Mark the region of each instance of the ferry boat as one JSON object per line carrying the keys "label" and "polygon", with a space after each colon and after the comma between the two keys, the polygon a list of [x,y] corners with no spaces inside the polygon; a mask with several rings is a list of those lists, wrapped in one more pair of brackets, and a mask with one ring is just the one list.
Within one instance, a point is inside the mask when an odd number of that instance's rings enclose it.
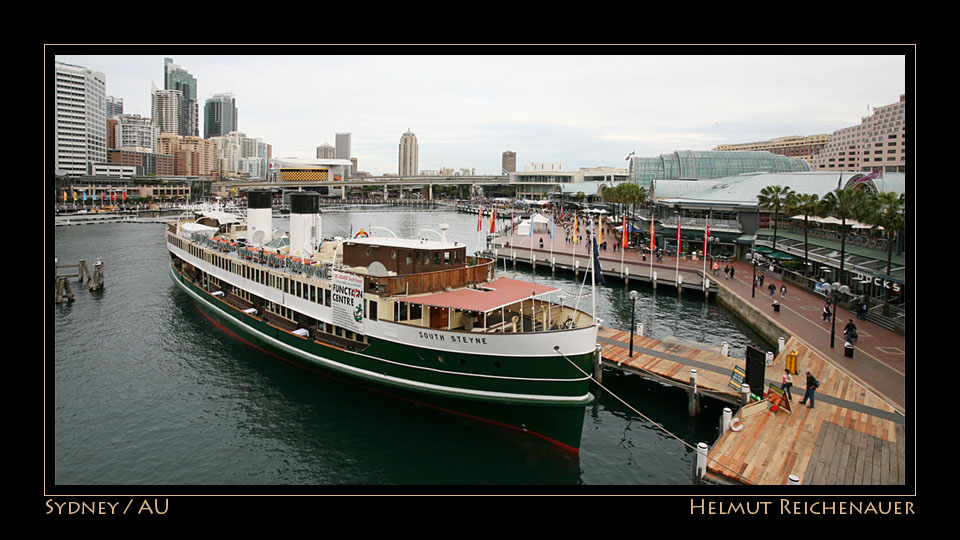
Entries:
{"label": "ferry boat", "polygon": [[467,254],[465,244],[447,241],[444,227],[439,239],[403,239],[388,234],[322,241],[318,195],[308,192],[291,193],[290,232],[284,235],[272,227],[271,191],[248,191],[246,213],[211,211],[170,223],[166,232],[171,277],[209,319],[249,343],[296,364],[350,378],[365,386],[411,401],[540,437],[572,453],[579,452],[585,409],[594,399],[589,388],[597,342],[597,322],[561,289],[496,275],[496,259]]}

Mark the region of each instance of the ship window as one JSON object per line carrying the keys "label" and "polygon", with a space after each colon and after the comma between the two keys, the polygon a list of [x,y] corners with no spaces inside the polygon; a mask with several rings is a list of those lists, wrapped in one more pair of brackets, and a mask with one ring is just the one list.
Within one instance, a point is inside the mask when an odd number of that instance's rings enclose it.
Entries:
{"label": "ship window", "polygon": [[429,265],[430,263],[429,252],[422,252],[422,264],[425,265]]}
{"label": "ship window", "polygon": [[445,250],[444,255],[444,263],[446,264],[450,264],[451,262],[451,252]]}
{"label": "ship window", "polygon": [[329,289],[324,289],[324,305],[330,308],[331,304],[331,290]]}
{"label": "ship window", "polygon": [[406,264],[408,265],[412,265],[413,263],[413,259],[410,253],[407,253],[406,256]]}
{"label": "ship window", "polygon": [[375,301],[368,301],[368,315],[370,319],[375,321],[378,320],[378,315],[377,311],[378,307],[378,303]]}
{"label": "ship window", "polygon": [[442,264],[441,263],[441,254],[438,250],[438,252],[434,252],[433,260],[433,264],[438,265]]}
{"label": "ship window", "polygon": [[413,320],[422,318],[422,304],[410,304],[410,319]]}
{"label": "ship window", "polygon": [[343,333],[343,331],[341,327],[337,326],[335,326],[335,335],[339,337],[342,337]]}

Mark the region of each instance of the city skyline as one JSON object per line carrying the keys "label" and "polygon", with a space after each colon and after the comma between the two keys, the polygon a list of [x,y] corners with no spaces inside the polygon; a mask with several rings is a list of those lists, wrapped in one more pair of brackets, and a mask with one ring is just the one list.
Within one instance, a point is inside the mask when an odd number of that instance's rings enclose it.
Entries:
{"label": "city skyline", "polygon": [[719,144],[743,143],[793,135],[827,134],[857,124],[875,108],[896,102],[906,90],[906,59],[903,55],[791,56],[452,55],[208,56],[182,55],[174,52],[160,55],[57,55],[54,59],[104,73],[107,95],[123,99],[125,113],[150,117],[150,85],[163,86],[164,57],[196,77],[197,101],[203,102],[219,93],[232,93],[243,114],[237,129],[272,145],[274,157],[312,158],[321,144],[334,140],[337,133],[352,133],[352,153],[363,170],[375,175],[397,174],[397,142],[407,129],[418,135],[420,170],[475,168],[479,174],[500,174],[502,152],[516,151],[518,171],[530,162],[558,162],[567,170],[600,166],[627,167],[626,154],[651,157],[679,150],[708,150]]}

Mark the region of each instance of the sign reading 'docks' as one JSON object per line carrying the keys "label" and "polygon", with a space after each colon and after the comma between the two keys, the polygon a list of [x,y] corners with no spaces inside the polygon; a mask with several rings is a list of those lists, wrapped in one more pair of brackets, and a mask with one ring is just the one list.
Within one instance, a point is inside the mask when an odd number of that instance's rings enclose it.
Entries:
{"label": "sign reading 'docks'", "polygon": [[331,304],[333,315],[333,323],[337,326],[353,332],[363,334],[363,276],[341,272],[333,270],[332,275],[332,287]]}

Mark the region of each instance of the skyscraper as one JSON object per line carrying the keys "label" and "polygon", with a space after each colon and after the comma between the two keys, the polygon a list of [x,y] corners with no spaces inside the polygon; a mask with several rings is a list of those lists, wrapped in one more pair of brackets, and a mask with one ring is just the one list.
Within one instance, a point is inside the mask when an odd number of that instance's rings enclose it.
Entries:
{"label": "skyscraper", "polygon": [[116,98],[113,96],[106,96],[106,118],[111,118],[115,116],[123,113],[123,98]]}
{"label": "skyscraper", "polygon": [[408,129],[401,138],[399,145],[399,176],[415,176],[418,172],[418,144],[416,136]]}
{"label": "skyscraper", "polygon": [[336,156],[334,147],[325,142],[321,146],[317,147],[317,153],[316,157],[319,159],[334,159]]}
{"label": "skyscraper", "polygon": [[55,147],[56,168],[63,171],[67,174],[80,175],[88,174],[88,164],[106,162],[106,86],[104,74],[84,67],[56,62],[55,67],[56,90]]}
{"label": "skyscraper", "polygon": [[232,93],[219,93],[206,100],[204,111],[204,138],[208,138],[225,135],[230,132],[238,130],[238,111],[236,105],[236,100]]}
{"label": "skyscraper", "polygon": [[151,116],[155,125],[159,128],[161,133],[180,134],[179,129],[181,125],[182,108],[183,102],[182,95],[179,90],[161,90],[152,84],[151,101]]}
{"label": "skyscraper", "polygon": [[164,90],[177,90],[181,92],[182,100],[179,127],[176,133],[186,136],[199,136],[198,124],[199,120],[199,110],[197,96],[197,81],[190,73],[173,63],[172,59],[164,58]]}
{"label": "skyscraper", "polygon": [[502,174],[506,174],[512,172],[516,172],[516,153],[512,151],[506,151],[502,153]]}
{"label": "skyscraper", "polygon": [[[335,138],[335,155],[336,159],[350,160],[351,156],[351,133],[336,133]],[[344,170],[345,179],[351,177],[351,168],[349,167]]]}

